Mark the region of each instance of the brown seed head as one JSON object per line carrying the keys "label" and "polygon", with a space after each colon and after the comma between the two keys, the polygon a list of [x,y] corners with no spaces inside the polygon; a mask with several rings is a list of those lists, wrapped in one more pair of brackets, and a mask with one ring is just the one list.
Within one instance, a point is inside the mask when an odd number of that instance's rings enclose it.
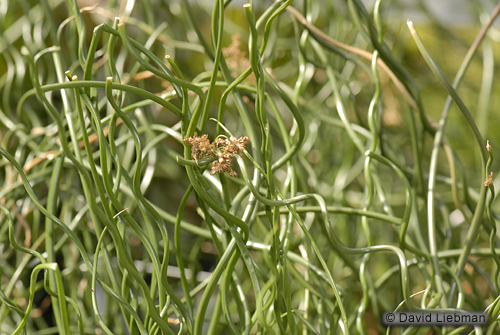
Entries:
{"label": "brown seed head", "polygon": [[490,175],[486,177],[484,184],[485,187],[487,187],[491,185],[492,185],[493,181],[492,178],[493,180],[493,172],[490,172]]}
{"label": "brown seed head", "polygon": [[243,156],[243,150],[245,149],[245,145],[249,142],[248,136],[240,137],[238,140],[236,137],[232,136],[228,139],[221,137],[218,138],[211,144],[206,133],[199,138],[196,132],[195,132],[193,137],[187,137],[183,139],[192,147],[191,152],[192,159],[197,160],[207,157],[217,157],[217,160],[212,163],[211,174],[228,172],[231,177],[236,177],[239,175],[231,168],[233,155]]}

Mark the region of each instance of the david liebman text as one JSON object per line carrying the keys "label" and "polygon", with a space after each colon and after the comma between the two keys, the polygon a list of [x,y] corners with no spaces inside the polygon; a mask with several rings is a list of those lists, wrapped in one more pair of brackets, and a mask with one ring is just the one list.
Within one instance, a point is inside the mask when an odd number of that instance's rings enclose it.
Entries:
{"label": "david liebman text", "polygon": [[423,312],[410,312],[384,313],[382,320],[382,323],[387,326],[404,326],[427,325],[439,325],[443,326],[448,325],[454,325],[458,326],[463,325],[487,325],[487,315],[481,312],[444,312],[438,311],[430,312]]}

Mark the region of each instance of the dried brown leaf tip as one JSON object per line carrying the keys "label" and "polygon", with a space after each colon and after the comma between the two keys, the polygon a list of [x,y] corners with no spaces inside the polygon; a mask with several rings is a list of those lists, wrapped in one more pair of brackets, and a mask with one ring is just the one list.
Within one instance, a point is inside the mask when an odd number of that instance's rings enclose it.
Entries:
{"label": "dried brown leaf tip", "polygon": [[492,178],[493,180],[493,172],[490,172],[490,175],[486,177],[484,184],[486,188],[487,187],[491,185],[492,185],[493,181]]}
{"label": "dried brown leaf tip", "polygon": [[223,137],[219,137],[211,144],[206,133],[199,138],[196,132],[195,132],[193,137],[187,137],[183,140],[186,142],[192,147],[191,152],[192,159],[197,160],[204,158],[217,157],[217,159],[212,164],[211,174],[213,175],[217,172],[221,173],[226,172],[233,177],[238,177],[237,173],[232,168],[232,155],[237,155],[241,157],[246,144],[250,141],[247,135],[239,138],[232,136],[228,139]]}

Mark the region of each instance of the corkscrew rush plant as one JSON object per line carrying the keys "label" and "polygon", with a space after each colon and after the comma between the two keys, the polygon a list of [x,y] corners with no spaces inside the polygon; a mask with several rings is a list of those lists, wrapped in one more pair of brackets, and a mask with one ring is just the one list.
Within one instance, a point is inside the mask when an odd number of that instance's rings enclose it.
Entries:
{"label": "corkscrew rush plant", "polygon": [[[0,1],[0,334],[196,334],[497,334],[500,330],[500,244],[497,224],[499,209],[495,199],[497,162],[493,159],[499,147],[495,67],[499,31],[494,23],[500,11],[500,4],[485,0],[469,3],[474,23],[468,23],[466,31],[445,26],[419,1],[430,22],[407,22],[416,13],[404,11],[404,1],[266,1],[241,4],[228,1],[110,1],[99,4],[73,0],[5,1]],[[484,311],[488,316],[487,326],[385,328],[381,318],[383,312],[400,311]],[[453,84],[446,78],[456,72]]]}

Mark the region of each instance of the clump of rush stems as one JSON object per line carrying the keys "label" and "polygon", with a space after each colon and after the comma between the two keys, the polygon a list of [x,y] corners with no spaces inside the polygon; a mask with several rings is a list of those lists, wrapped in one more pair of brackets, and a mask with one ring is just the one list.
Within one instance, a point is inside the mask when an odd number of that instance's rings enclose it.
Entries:
{"label": "clump of rush stems", "polygon": [[232,136],[228,138],[224,136],[219,136],[215,141],[211,143],[207,134],[202,135],[200,138],[196,132],[195,132],[193,137],[187,137],[183,139],[192,147],[191,154],[192,159],[197,160],[205,158],[217,157],[217,159],[212,163],[211,174],[227,172],[233,177],[237,177],[238,175],[232,168],[232,155],[237,155],[242,157],[245,146],[249,141],[248,136],[244,136],[237,139],[236,137]]}

